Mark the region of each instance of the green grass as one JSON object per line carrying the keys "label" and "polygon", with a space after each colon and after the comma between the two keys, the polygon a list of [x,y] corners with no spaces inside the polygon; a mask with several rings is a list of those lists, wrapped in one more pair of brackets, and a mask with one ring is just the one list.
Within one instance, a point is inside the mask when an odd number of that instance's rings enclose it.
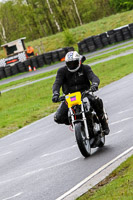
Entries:
{"label": "green grass", "polygon": [[91,189],[85,194],[77,199],[78,200],[132,200],[133,198],[133,156],[132,156],[129,158],[124,162],[106,178]]}
{"label": "green grass", "polygon": [[52,85],[54,81],[54,77],[50,79],[46,80],[38,83],[27,86],[11,91],[4,93],[0,96],[0,137],[2,137],[21,128],[26,125],[30,124],[30,123],[48,115],[53,112],[54,112],[57,107],[57,104],[53,104],[51,101],[52,93]]}
{"label": "green grass", "polygon": [[[40,82],[20,88],[12,90],[8,92],[4,93],[0,96],[0,137],[2,137],[15,131],[22,127],[31,123],[54,112],[57,108],[58,104],[53,104],[51,100],[52,96],[52,86],[54,82],[55,78],[49,78],[51,79],[44,80]],[[98,75],[101,81],[100,87],[102,87],[106,85],[123,77],[128,74],[133,72],[133,65],[132,67],[133,59],[133,55],[130,55],[119,58],[93,66],[92,68],[94,72]]]}
{"label": "green grass", "polygon": [[[0,91],[6,89],[16,86],[26,83],[36,80],[46,77],[48,77],[48,76],[56,74],[57,70],[58,69],[47,72],[39,74],[29,77],[25,78],[15,81],[11,82],[6,84],[0,85]],[[31,72],[26,72],[29,73]]]}
{"label": "green grass", "polygon": [[[70,29],[70,31],[72,34],[74,41],[74,43],[69,46],[72,46],[76,49],[74,50],[78,50],[78,48],[77,43],[82,40],[90,36],[99,34],[107,31],[113,29],[126,25],[130,23],[133,23],[133,10],[129,11],[106,17],[97,21],[92,21],[91,23],[85,24],[81,26],[75,27],[77,28]],[[51,36],[42,38],[29,42],[26,43],[26,46],[30,45],[33,46],[35,49],[35,53],[39,53],[37,48],[34,47],[38,46],[40,46],[40,43],[42,43],[45,50],[45,52],[58,49],[58,48],[62,48],[66,46],[63,32],[62,32]],[[1,50],[0,53],[0,58],[5,57],[4,53],[5,52]],[[42,52],[40,53],[43,53],[43,49]]]}

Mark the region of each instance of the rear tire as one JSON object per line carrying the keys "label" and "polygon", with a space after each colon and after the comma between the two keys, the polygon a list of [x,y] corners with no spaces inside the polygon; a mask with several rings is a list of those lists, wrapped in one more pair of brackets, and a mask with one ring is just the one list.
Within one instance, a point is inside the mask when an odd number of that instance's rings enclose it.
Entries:
{"label": "rear tire", "polygon": [[75,133],[76,139],[79,149],[81,153],[84,157],[89,157],[91,153],[91,149],[89,140],[87,139],[86,139],[85,135],[85,131],[84,127],[81,123],[81,122],[77,123],[75,125]]}

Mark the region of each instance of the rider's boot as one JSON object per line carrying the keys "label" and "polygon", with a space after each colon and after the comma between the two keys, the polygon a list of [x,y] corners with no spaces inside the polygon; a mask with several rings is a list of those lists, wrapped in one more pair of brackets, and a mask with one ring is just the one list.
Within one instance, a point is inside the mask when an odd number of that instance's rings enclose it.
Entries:
{"label": "rider's boot", "polygon": [[108,124],[108,123],[107,119],[105,115],[101,115],[103,116],[99,117],[100,122],[102,126],[103,131],[105,135],[108,135],[110,131]]}

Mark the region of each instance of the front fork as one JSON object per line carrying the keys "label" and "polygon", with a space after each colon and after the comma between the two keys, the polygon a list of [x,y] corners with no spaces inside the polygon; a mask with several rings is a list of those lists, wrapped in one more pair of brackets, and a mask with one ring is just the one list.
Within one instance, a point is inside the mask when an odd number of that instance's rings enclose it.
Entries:
{"label": "front fork", "polygon": [[[83,104],[81,104],[81,105],[82,119],[84,123],[85,131],[86,137],[89,141],[89,134],[87,125],[87,121],[85,115]],[[70,114],[71,114],[72,124],[75,129],[75,124],[74,123],[75,119],[74,118],[74,114],[71,108],[69,108]]]}

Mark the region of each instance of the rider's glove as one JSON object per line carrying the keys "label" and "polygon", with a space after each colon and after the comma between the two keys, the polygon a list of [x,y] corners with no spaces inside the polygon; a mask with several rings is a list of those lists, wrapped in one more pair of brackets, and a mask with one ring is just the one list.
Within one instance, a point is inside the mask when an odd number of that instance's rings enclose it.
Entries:
{"label": "rider's glove", "polygon": [[94,92],[98,90],[98,83],[93,82],[90,89],[91,89],[92,92]]}
{"label": "rider's glove", "polygon": [[57,103],[59,98],[59,92],[58,94],[57,92],[53,94],[52,101],[55,103]]}

